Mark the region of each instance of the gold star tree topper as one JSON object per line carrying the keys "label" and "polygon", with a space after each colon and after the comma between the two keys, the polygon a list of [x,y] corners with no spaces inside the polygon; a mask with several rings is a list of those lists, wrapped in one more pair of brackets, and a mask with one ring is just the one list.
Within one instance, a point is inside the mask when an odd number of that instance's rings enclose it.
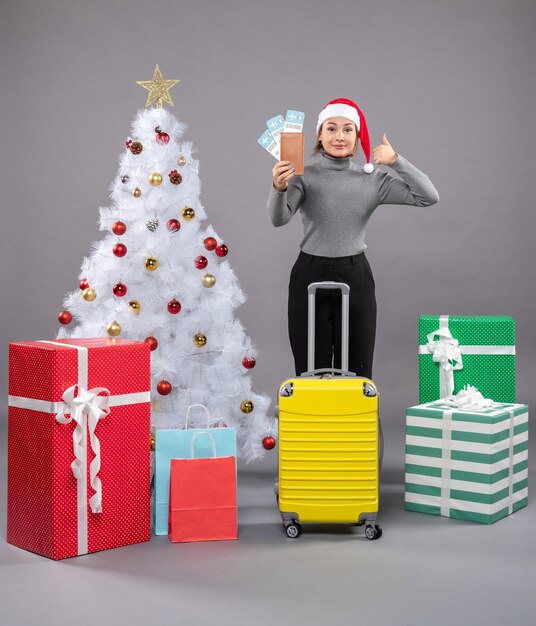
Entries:
{"label": "gold star tree topper", "polygon": [[162,103],[163,101],[171,106],[175,106],[168,91],[177,84],[181,80],[165,80],[157,63],[155,68],[152,80],[146,81],[136,81],[136,83],[149,91],[145,107],[148,108],[156,101],[157,108],[162,108]]}

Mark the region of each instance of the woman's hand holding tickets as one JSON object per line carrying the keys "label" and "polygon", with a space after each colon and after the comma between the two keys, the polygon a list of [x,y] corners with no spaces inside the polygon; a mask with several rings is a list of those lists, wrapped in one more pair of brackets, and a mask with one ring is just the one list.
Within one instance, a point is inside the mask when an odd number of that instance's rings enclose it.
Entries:
{"label": "woman's hand holding tickets", "polygon": [[396,153],[387,139],[386,133],[383,133],[382,138],[382,143],[373,149],[373,159],[376,164],[392,165],[398,158],[398,154]]}
{"label": "woman's hand holding tickets", "polygon": [[281,192],[286,191],[288,185],[288,181],[294,176],[294,168],[290,161],[278,161],[274,167],[272,171],[273,181],[273,185],[276,191]]}

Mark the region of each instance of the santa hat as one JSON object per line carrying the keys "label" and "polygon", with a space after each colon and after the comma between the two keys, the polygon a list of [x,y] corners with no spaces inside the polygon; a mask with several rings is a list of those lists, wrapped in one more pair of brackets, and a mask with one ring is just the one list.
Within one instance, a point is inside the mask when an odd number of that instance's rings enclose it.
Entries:
{"label": "santa hat", "polygon": [[373,171],[374,167],[370,160],[370,141],[365,117],[355,102],[344,98],[340,98],[331,101],[323,108],[318,117],[317,126],[316,130],[317,134],[322,124],[328,119],[336,117],[344,117],[355,123],[359,134],[362,148],[366,158],[366,163],[363,169],[367,174]]}

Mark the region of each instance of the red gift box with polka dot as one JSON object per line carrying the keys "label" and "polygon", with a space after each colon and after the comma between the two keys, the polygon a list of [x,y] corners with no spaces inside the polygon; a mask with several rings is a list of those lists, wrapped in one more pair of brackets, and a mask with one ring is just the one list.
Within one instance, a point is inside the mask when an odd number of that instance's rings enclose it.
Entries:
{"label": "red gift box with polka dot", "polygon": [[[9,349],[8,479],[7,536],[8,543],[53,559],[62,559],[80,554],[79,529],[87,526],[86,552],[93,552],[150,540],[150,349],[147,343],[105,338],[90,339],[60,339],[49,342],[34,341],[11,343]],[[71,467],[74,458],[73,443],[74,420],[69,423],[58,423],[55,411],[63,404],[62,396],[69,387],[79,384],[80,358],[86,359],[87,389],[102,387],[110,392],[110,412],[97,422],[95,434],[100,443],[101,464],[98,476],[102,482],[102,512],[93,513],[88,503],[86,514],[81,516],[78,510],[78,482]],[[86,471],[87,499],[94,494],[90,480],[89,467],[96,454],[88,442]],[[27,398],[54,404],[53,411],[22,408]],[[137,393],[128,400],[132,404],[114,405],[114,396],[123,396]],[[80,346],[88,349],[80,351],[71,346]]]}

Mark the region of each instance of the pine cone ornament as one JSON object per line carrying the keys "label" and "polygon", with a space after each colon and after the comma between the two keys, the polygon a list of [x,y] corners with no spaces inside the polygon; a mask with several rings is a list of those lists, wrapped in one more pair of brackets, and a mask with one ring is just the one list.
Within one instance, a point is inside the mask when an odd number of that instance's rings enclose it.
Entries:
{"label": "pine cone ornament", "polygon": [[138,155],[142,152],[143,148],[143,145],[139,142],[136,141],[130,144],[130,150],[134,155]]}
{"label": "pine cone ornament", "polygon": [[169,174],[170,181],[172,184],[179,185],[182,181],[182,175],[176,170],[172,170]]}
{"label": "pine cone ornament", "polygon": [[156,217],[149,219],[146,224],[146,226],[150,232],[155,232],[159,225],[159,219]]}

